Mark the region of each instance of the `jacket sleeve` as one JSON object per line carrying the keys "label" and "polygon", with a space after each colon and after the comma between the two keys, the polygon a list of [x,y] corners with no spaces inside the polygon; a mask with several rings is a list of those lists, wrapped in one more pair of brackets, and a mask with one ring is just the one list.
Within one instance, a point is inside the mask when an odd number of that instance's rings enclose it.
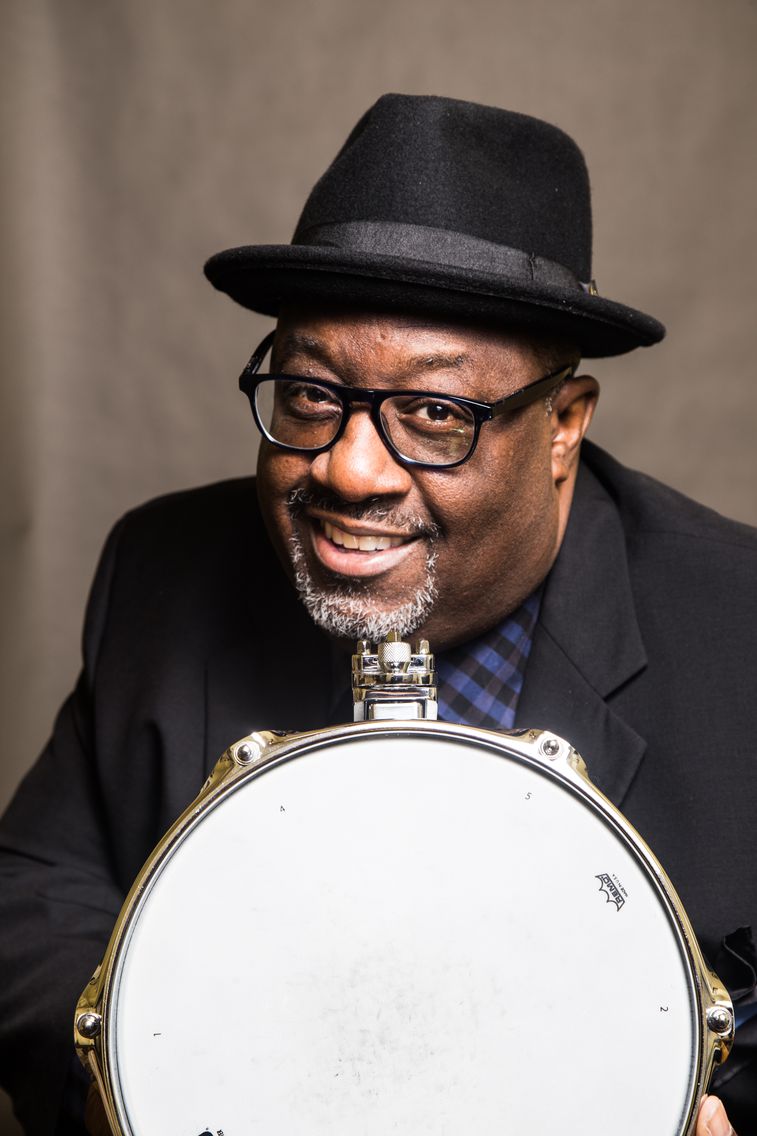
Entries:
{"label": "jacket sleeve", "polygon": [[61,1118],[66,1111],[77,1112],[83,1100],[84,1076],[79,1076],[73,1048],[73,1015],[76,1001],[103,953],[124,897],[112,871],[112,855],[100,805],[103,791],[93,753],[93,689],[120,531],[117,525],[106,544],[91,593],[84,633],[84,668],[75,689],[59,713],[49,745],[20,786],[0,826],[0,1080],[13,1099],[17,1115],[29,1136],[78,1131],[78,1121]]}

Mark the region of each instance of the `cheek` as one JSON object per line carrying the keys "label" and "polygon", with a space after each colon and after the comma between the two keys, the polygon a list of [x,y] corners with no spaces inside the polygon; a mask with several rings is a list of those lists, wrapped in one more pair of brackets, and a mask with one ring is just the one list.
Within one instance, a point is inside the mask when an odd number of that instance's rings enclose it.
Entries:
{"label": "cheek", "polygon": [[521,566],[527,576],[552,555],[557,524],[557,498],[550,468],[550,448],[541,431],[531,431],[527,437],[512,437],[509,447],[482,449],[479,460],[468,471],[462,466],[455,479],[451,470],[448,485],[437,487],[435,515],[446,536],[447,567],[473,584],[489,578],[494,564],[519,574]]}
{"label": "cheek", "polygon": [[308,463],[299,456],[285,454],[267,444],[261,445],[257,467],[257,491],[260,510],[271,538],[280,550],[291,533],[291,522],[287,503],[290,493],[295,489],[304,484],[307,476]]}
{"label": "cheek", "polygon": [[514,430],[496,444],[480,445],[470,463],[446,475],[447,481],[434,486],[435,509],[443,526],[449,533],[475,530],[481,532],[484,526],[497,526],[520,517],[524,519],[550,508],[554,488],[551,473],[549,440],[539,421],[537,428]]}

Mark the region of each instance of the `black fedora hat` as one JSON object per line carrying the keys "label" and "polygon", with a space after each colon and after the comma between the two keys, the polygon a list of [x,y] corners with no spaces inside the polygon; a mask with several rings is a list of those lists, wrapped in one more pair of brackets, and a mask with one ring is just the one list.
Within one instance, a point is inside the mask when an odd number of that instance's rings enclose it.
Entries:
{"label": "black fedora hat", "polygon": [[446,97],[391,95],[382,96],[355,126],[338,155],[311,192],[290,245],[236,247],[214,255],[204,267],[212,284],[249,309],[274,316],[285,302],[347,303],[373,309],[425,312],[456,320],[482,320],[498,326],[516,326],[571,338],[586,356],[614,355],[657,342],[666,334],[663,325],[648,315],[600,296],[591,280],[591,211],[588,175],[581,151],[563,131],[536,118]]}

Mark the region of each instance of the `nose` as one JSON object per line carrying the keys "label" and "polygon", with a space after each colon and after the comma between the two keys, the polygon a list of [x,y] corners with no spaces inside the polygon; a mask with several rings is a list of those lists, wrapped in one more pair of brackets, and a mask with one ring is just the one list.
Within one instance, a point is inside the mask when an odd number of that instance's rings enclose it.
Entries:
{"label": "nose", "polygon": [[391,496],[402,497],[412,488],[412,479],[409,469],[394,459],[377,432],[367,410],[353,410],[341,437],[331,449],[316,456],[310,467],[310,474],[315,483],[347,501],[356,502],[372,497]]}

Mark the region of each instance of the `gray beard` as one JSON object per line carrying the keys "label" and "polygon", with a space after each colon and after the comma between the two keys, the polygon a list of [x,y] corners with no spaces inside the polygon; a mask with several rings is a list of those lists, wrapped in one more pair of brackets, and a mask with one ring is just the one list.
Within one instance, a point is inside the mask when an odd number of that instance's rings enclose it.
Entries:
{"label": "gray beard", "polygon": [[436,574],[437,556],[432,538],[430,542],[423,583],[412,598],[385,611],[376,611],[369,581],[336,580],[334,584],[327,587],[317,585],[310,573],[300,537],[295,529],[289,541],[289,551],[294,571],[295,585],[299,596],[310,616],[317,625],[335,637],[354,640],[366,639],[373,643],[385,639],[390,631],[397,631],[402,638],[408,638],[427,622],[438,597]]}

